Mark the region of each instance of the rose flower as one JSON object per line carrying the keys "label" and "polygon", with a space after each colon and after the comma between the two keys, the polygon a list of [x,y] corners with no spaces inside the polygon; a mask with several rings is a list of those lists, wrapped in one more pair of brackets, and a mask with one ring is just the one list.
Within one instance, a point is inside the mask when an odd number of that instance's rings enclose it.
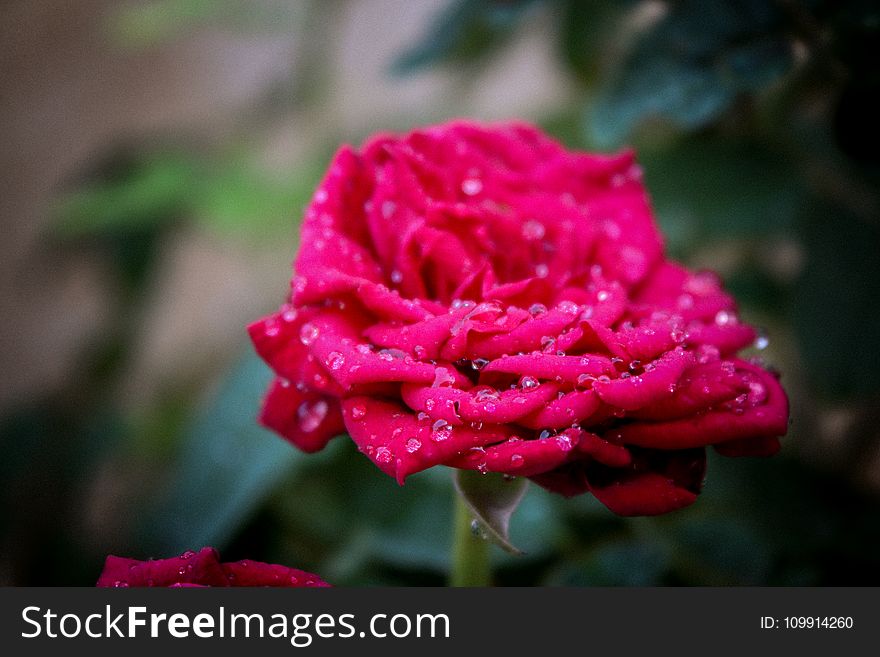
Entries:
{"label": "rose flower", "polygon": [[188,551],[172,558],[142,561],[109,555],[96,586],[101,587],[317,587],[330,586],[314,574],[280,565],[251,561],[241,561],[221,564],[217,550],[206,546],[198,552]]}
{"label": "rose flower", "polygon": [[589,492],[618,515],[656,515],[693,503],[703,482],[707,444],[726,456],[774,455],[788,424],[787,397],[773,374],[735,355],[755,340],[755,330],[739,321],[735,304],[712,272],[692,272],[667,258],[633,154],[597,155],[571,152],[527,124],[487,126],[456,122],[397,136],[377,135],[359,151],[342,147],[306,211],[289,300],[278,311],[248,327],[256,350],[275,372],[259,420],[307,453],[322,449],[332,437],[345,432],[381,470],[403,483],[408,475],[439,465],[525,477],[566,496]]}

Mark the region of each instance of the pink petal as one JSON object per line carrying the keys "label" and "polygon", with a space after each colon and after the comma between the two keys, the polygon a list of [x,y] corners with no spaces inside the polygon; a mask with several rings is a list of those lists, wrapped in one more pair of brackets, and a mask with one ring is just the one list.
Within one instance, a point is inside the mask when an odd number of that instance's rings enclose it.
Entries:
{"label": "pink petal", "polygon": [[452,424],[458,425],[466,423],[483,422],[494,424],[515,422],[542,407],[557,395],[558,385],[551,383],[545,383],[530,389],[515,388],[498,391],[486,386],[481,386],[467,390],[450,387],[427,387],[407,384],[402,387],[402,397],[408,406],[414,410],[423,412],[435,419],[442,419]]}
{"label": "pink petal", "polygon": [[341,434],[345,431],[338,399],[311,391],[303,391],[281,379],[275,379],[269,388],[258,419],[260,424],[275,431],[304,452],[311,453],[322,450],[333,437]]}
{"label": "pink petal", "polygon": [[653,369],[638,375],[606,381],[598,380],[593,383],[593,388],[604,402],[613,406],[627,410],[634,410],[672,395],[676,384],[684,371],[693,361],[693,355],[679,348],[665,354],[653,363]]}
{"label": "pink petal", "polygon": [[241,587],[247,587],[322,588],[331,586],[312,573],[281,565],[245,560],[222,564],[223,571],[230,586]]}
{"label": "pink petal", "polygon": [[535,429],[561,429],[572,424],[586,421],[597,411],[601,404],[600,400],[593,390],[576,390],[550,400],[535,413],[515,420],[521,425]]}
{"label": "pink petal", "polygon": [[176,584],[196,584],[225,587],[229,585],[215,549],[206,547],[197,552],[187,552],[177,557],[143,561],[112,556],[107,557],[104,569],[99,578],[96,587],[167,587]]}
{"label": "pink petal", "polygon": [[403,484],[407,476],[445,462],[473,447],[482,446],[503,441],[510,435],[510,429],[502,425],[485,425],[478,429],[467,426],[454,427],[417,419],[416,415],[400,404],[367,397],[355,397],[344,400],[342,406],[346,427],[355,443],[381,470]]}
{"label": "pink petal", "polygon": [[561,381],[577,385],[579,377],[585,375],[594,377],[615,372],[610,360],[606,357],[590,354],[582,356],[563,356],[534,352],[534,353],[497,358],[485,366],[481,372],[482,376],[497,373],[514,374],[520,376],[532,376],[540,379]]}
{"label": "pink petal", "polygon": [[778,382],[773,376],[757,367],[737,360],[737,367],[748,371],[753,379],[749,386],[765,396],[764,402],[751,406],[748,398],[730,408],[720,406],[701,414],[676,420],[661,422],[639,422],[623,425],[611,432],[610,439],[614,442],[668,450],[689,448],[735,440],[781,436],[786,433],[788,421],[788,400]]}
{"label": "pink petal", "polygon": [[476,447],[449,462],[452,467],[490,472],[498,472],[518,476],[531,476],[554,469],[565,462],[578,440],[578,433],[573,430],[544,438],[525,440],[513,437],[502,443],[488,447]]}

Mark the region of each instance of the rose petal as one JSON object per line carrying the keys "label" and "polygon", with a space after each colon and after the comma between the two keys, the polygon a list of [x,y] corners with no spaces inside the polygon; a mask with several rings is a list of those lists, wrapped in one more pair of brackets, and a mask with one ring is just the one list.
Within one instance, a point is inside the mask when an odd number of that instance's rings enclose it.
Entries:
{"label": "rose petal", "polygon": [[342,419],[338,399],[309,390],[303,391],[281,379],[275,379],[270,386],[265,398],[258,419],[260,424],[275,431],[304,452],[311,453],[322,450],[332,438],[343,433],[345,429]]}
{"label": "rose petal", "polygon": [[543,438],[524,440],[517,438],[511,438],[502,443],[488,447],[476,447],[446,463],[455,468],[478,470],[482,472],[498,472],[518,476],[531,476],[554,469],[565,462],[577,442],[579,435],[578,431],[570,430],[556,435]]}
{"label": "rose petal", "polygon": [[689,448],[735,440],[780,436],[786,434],[788,418],[788,402],[783,390],[773,376],[756,367],[738,360],[737,367],[749,370],[755,378],[753,383],[766,397],[762,403],[750,407],[747,399],[731,408],[718,407],[701,414],[676,420],[661,422],[639,422],[623,425],[611,432],[610,438],[613,442],[667,450]]}
{"label": "rose petal", "polygon": [[593,388],[603,401],[613,406],[627,410],[634,410],[672,395],[676,384],[684,371],[693,361],[693,357],[690,353],[680,348],[666,353],[653,363],[653,369],[638,375],[604,381],[598,380],[593,383]]}
{"label": "rose petal", "polygon": [[196,584],[225,587],[229,585],[215,549],[206,547],[196,553],[188,552],[174,558],[142,561],[109,555],[106,559],[104,569],[96,583],[97,587],[167,587],[176,584]]}
{"label": "rose petal", "polygon": [[236,562],[222,564],[223,571],[231,586],[246,587],[278,587],[297,588],[316,587],[321,588],[331,586],[314,574],[301,570],[281,565],[243,560]]}
{"label": "rose petal", "polygon": [[588,467],[587,479],[591,493],[613,512],[621,516],[658,515],[682,508],[694,503],[701,488],[705,472],[705,449],[695,449],[675,452],[644,454],[634,460],[629,468],[609,468],[595,464]]}
{"label": "rose petal", "polygon": [[547,380],[555,380],[575,384],[582,375],[594,377],[615,372],[610,360],[606,357],[590,354],[582,356],[563,356],[534,352],[536,353],[502,357],[495,359],[485,366],[481,372],[482,376],[495,373],[506,373],[521,376],[530,376]]}
{"label": "rose petal", "polygon": [[515,422],[541,408],[550,400],[557,396],[558,386],[552,383],[545,383],[530,389],[508,389],[500,392],[488,387],[479,387],[466,390],[450,387],[425,387],[407,383],[402,387],[401,396],[408,406],[414,410],[427,413],[433,419],[442,419],[454,425],[476,422],[496,424]]}
{"label": "rose petal", "polygon": [[575,423],[587,421],[600,407],[601,402],[593,390],[576,390],[550,400],[536,412],[516,420],[521,425],[535,429],[561,429]]}
{"label": "rose petal", "polygon": [[343,401],[342,405],[345,424],[351,437],[358,446],[381,470],[402,484],[409,475],[443,463],[471,448],[504,441],[510,434],[510,429],[502,425],[485,425],[479,429],[466,426],[455,427],[417,420],[416,415],[400,404],[383,401],[368,397],[353,397]]}

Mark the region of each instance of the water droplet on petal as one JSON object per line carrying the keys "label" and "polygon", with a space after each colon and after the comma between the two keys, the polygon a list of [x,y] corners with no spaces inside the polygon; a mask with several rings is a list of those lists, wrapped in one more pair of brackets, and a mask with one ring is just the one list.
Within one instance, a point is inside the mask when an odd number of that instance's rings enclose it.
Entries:
{"label": "water droplet on petal", "polygon": [[537,379],[531,376],[526,375],[521,378],[518,385],[524,390],[531,390],[536,388],[540,385]]}
{"label": "water droplet on petal", "polygon": [[536,303],[529,307],[528,311],[532,316],[536,316],[547,312],[547,308],[544,304]]}
{"label": "water droplet on petal", "polygon": [[584,373],[579,375],[577,379],[577,384],[581,387],[591,387],[592,383],[595,381],[595,377],[589,374]]}
{"label": "water droplet on petal", "polygon": [[716,325],[721,326],[725,326],[731,324],[735,324],[737,320],[735,314],[725,310],[721,310],[716,313],[714,321]]}
{"label": "water droplet on petal", "polygon": [[513,454],[510,458],[510,463],[511,467],[521,467],[524,463],[524,459],[522,455],[518,454]]}
{"label": "water droplet on petal", "polygon": [[307,432],[311,432],[318,428],[325,418],[329,409],[327,402],[321,400],[313,402],[306,401],[300,404],[297,410],[298,421],[302,431]]}
{"label": "water droplet on petal", "polygon": [[389,448],[381,446],[376,449],[374,456],[375,460],[381,463],[388,463],[392,460],[393,456]]}
{"label": "water droplet on petal", "polygon": [[465,195],[472,196],[480,193],[483,188],[483,184],[479,179],[473,178],[467,178],[461,184],[462,191]]}
{"label": "water droplet on petal", "polygon": [[329,368],[334,371],[338,370],[343,367],[345,360],[343,355],[339,352],[334,351],[329,353],[327,359],[326,363]]}
{"label": "water droplet on petal", "polygon": [[396,269],[391,271],[390,276],[392,283],[397,284],[401,283],[403,279],[403,273]]}
{"label": "water droplet on petal", "polygon": [[319,329],[313,323],[304,323],[300,330],[300,339],[304,346],[309,346],[316,340],[319,335]]}
{"label": "water droplet on petal", "polygon": [[351,408],[351,415],[352,419],[358,419],[363,418],[366,414],[366,406],[358,404]]}
{"label": "water droplet on petal", "polygon": [[535,266],[535,276],[539,278],[546,278],[549,273],[549,267],[545,264],[542,263]]}
{"label": "water droplet on petal", "polygon": [[413,437],[408,440],[406,444],[406,449],[408,453],[413,453],[420,449],[422,445],[421,441],[417,438]]}
{"label": "water droplet on petal", "polygon": [[545,235],[546,231],[545,225],[535,219],[531,219],[524,222],[522,228],[522,234],[525,239],[534,241],[542,239]]}

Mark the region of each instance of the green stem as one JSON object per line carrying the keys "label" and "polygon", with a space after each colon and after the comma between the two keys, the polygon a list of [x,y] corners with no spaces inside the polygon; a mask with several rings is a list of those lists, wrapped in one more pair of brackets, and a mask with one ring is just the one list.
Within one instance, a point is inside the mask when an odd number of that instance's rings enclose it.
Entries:
{"label": "green stem", "polygon": [[473,587],[488,586],[490,582],[489,542],[483,538],[474,534],[472,527],[473,515],[460,495],[455,491],[454,533],[453,542],[452,567],[450,585],[456,587]]}

